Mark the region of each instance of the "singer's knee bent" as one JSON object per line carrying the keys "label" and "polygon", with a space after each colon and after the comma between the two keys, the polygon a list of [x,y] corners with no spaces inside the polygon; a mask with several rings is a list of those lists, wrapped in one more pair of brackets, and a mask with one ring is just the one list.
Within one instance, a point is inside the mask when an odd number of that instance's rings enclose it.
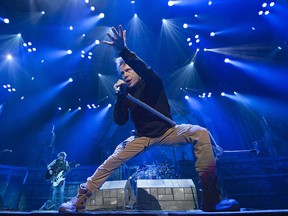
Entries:
{"label": "singer's knee bent", "polygon": [[176,140],[177,138],[179,142],[186,143],[196,144],[200,145],[203,143],[210,143],[210,139],[208,130],[205,128],[198,125],[186,124],[180,124],[182,125],[177,125],[174,129],[176,133],[173,135],[179,137],[174,139]]}

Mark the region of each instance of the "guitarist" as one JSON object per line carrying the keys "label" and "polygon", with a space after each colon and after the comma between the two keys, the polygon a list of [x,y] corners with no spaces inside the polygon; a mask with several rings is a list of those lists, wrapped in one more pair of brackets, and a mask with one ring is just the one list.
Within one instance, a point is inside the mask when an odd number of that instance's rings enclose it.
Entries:
{"label": "guitarist", "polygon": [[60,152],[57,156],[58,158],[52,161],[47,167],[48,171],[47,172],[46,178],[50,179],[52,184],[51,187],[52,191],[52,195],[51,202],[52,200],[52,205],[57,209],[60,203],[61,204],[63,202],[64,194],[65,182],[65,178],[55,186],[55,183],[53,186],[53,182],[60,172],[65,173],[65,171],[69,169],[69,164],[67,160],[66,161],[67,154],[64,152]]}

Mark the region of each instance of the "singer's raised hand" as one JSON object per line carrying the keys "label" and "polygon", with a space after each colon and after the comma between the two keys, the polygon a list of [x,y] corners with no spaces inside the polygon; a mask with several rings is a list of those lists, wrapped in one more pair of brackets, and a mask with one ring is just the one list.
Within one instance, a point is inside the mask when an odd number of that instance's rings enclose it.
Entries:
{"label": "singer's raised hand", "polygon": [[118,33],[115,27],[112,27],[111,30],[113,33],[113,35],[111,35],[108,31],[107,35],[111,40],[112,41],[108,41],[104,40],[103,42],[108,45],[110,45],[114,48],[116,52],[120,53],[126,46],[126,30],[123,30],[122,26],[120,24],[118,27]]}

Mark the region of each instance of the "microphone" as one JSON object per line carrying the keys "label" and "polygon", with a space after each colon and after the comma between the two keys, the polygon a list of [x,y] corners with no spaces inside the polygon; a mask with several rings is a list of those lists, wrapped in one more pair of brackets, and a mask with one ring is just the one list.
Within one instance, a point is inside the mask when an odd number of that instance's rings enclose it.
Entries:
{"label": "microphone", "polygon": [[117,87],[117,88],[115,92],[117,94],[126,94],[126,90],[129,84],[123,83],[121,84]]}

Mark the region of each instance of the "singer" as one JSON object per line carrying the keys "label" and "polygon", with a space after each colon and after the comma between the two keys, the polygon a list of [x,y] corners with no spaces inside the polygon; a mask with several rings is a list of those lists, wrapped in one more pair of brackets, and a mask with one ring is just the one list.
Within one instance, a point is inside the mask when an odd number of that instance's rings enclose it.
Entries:
{"label": "singer", "polygon": [[[113,154],[102,164],[101,164],[91,177],[88,177],[86,183],[81,184],[77,195],[67,203],[63,203],[59,208],[59,212],[82,212],[86,210],[85,204],[89,196],[96,192],[111,174],[120,166],[133,157],[154,146],[176,146],[188,144],[194,151],[196,158],[195,168],[198,173],[200,183],[202,191],[202,202],[201,209],[204,211],[239,211],[239,205],[236,200],[226,199],[220,200],[220,192],[219,183],[216,172],[216,164],[208,131],[204,128],[197,125],[185,124],[175,125],[159,117],[135,103],[127,98],[125,94],[117,94],[117,100],[114,107],[114,119],[117,125],[121,125],[125,124],[130,119],[134,122],[136,133],[125,140],[117,146]],[[104,43],[112,47],[120,57],[116,59],[116,65],[121,77],[113,86],[115,91],[118,92],[123,90],[151,107],[171,120],[170,108],[162,80],[153,69],[149,66],[133,52],[129,50],[126,44],[126,32],[120,24],[117,31],[113,26],[111,29],[113,34],[107,33],[111,41],[104,41]]]}

